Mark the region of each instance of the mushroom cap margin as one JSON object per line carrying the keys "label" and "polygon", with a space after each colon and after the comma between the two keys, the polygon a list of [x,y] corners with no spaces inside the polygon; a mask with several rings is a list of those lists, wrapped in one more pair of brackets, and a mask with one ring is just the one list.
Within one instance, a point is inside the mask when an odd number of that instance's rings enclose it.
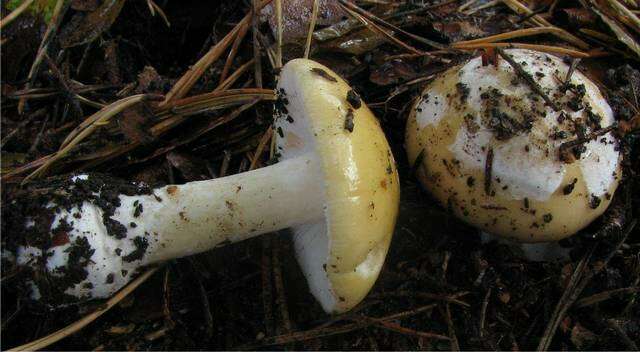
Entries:
{"label": "mushroom cap margin", "polygon": [[[323,309],[333,312],[343,312],[349,310],[364,298],[375,282],[384,262],[394,229],[399,206],[399,180],[394,159],[379,122],[363,101],[358,109],[346,98],[351,89],[345,81],[328,68],[312,60],[296,59],[287,63],[282,69],[278,86],[281,99],[287,101],[286,112],[277,117],[275,122],[277,150],[286,158],[294,156],[298,153],[314,150],[320,161],[325,185],[326,199],[325,217],[328,243],[326,263],[318,263],[326,274],[334,303],[324,302]],[[302,114],[307,124],[306,131],[297,124]],[[295,236],[297,247],[304,247],[304,238]],[[345,128],[348,118],[352,119],[353,125],[352,132]]]}

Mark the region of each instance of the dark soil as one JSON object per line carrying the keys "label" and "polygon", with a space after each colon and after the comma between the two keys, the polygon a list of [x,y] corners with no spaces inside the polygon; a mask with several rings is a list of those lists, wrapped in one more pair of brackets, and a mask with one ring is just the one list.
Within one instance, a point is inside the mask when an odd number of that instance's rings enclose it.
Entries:
{"label": "dark soil", "polygon": [[[608,211],[593,224],[561,244],[571,248],[571,260],[564,263],[528,262],[517,249],[495,243],[481,244],[478,231],[454,218],[418,185],[403,148],[405,121],[413,100],[432,76],[468,58],[472,52],[453,51],[432,57],[406,55],[408,51],[366,31],[359,30],[313,46],[311,57],[330,67],[353,85],[348,100],[355,110],[365,101],[378,117],[391,144],[400,172],[402,195],[400,216],[385,266],[371,294],[351,313],[328,317],[311,296],[296,262],[288,233],[283,231],[168,263],[118,305],[80,331],[46,348],[53,350],[325,349],[330,350],[505,349],[536,350],[542,338],[551,338],[550,350],[629,350],[640,343],[640,225],[635,227],[640,210],[640,134],[638,128],[640,77],[638,59],[620,43],[602,48],[612,56],[583,59],[577,67],[602,83],[619,121],[629,127],[620,140],[625,159],[622,182]],[[20,184],[34,168],[19,169],[58,150],[66,136],[97,109],[80,101],[75,94],[105,105],[136,93],[166,94],[180,77],[216,43],[222,39],[249,10],[248,2],[156,1],[172,23],[168,28],[157,13],[152,18],[146,1],[127,1],[112,25],[106,25],[94,41],[64,48],[78,38],[72,23],[81,23],[102,1],[74,0],[68,9],[32,83],[22,115],[18,110],[18,94],[26,87],[28,74],[47,24],[28,11],[2,31],[2,250],[30,240],[12,220],[9,204],[25,194]],[[260,102],[227,119],[234,108],[201,112],[159,136],[150,131],[159,118],[153,114],[154,103],[145,102],[116,116],[110,123],[98,129],[48,172],[52,176],[87,170],[153,186],[211,178],[247,170],[257,146],[271,123],[273,103]],[[394,7],[361,2],[361,6],[412,33],[443,44],[525,28],[523,19],[501,4],[468,16],[456,10],[464,1],[444,2],[443,6],[419,2]],[[2,350],[15,347],[56,331],[102,307],[101,300],[52,311],[27,302],[24,288],[16,287],[22,273],[2,259]],[[547,19],[575,34],[582,25],[616,36],[599,20],[582,21],[580,11],[593,15],[578,3],[560,0]],[[187,96],[210,92],[218,86],[227,55],[227,50],[198,80]],[[253,58],[252,34],[249,28],[229,73]],[[273,88],[275,75],[263,46],[261,60],[263,87]],[[527,125],[498,115],[495,129],[505,130],[505,139]],[[517,39],[529,44],[565,45],[554,36],[546,35]],[[302,56],[303,48],[299,42],[285,44],[284,60]],[[252,66],[232,88],[255,87]],[[78,242],[72,256],[79,263],[87,260],[88,254]],[[119,155],[102,154],[108,148],[135,145]],[[265,23],[259,28],[266,41],[274,41],[270,28]],[[435,50],[419,41],[406,42],[424,51]],[[551,2],[536,1],[532,8],[547,10]],[[467,99],[468,87],[459,87],[460,101]],[[266,152],[259,165],[273,162]],[[345,120],[345,129],[354,129],[354,121]],[[115,199],[109,199],[103,205],[108,211]],[[336,79],[323,71],[317,73],[327,79]],[[21,208],[27,212],[31,204],[25,201]],[[558,307],[566,309],[561,315],[553,313]],[[355,41],[356,36],[366,36],[367,41]],[[9,13],[2,2],[2,17]],[[569,100],[567,107],[581,108]],[[145,242],[136,245],[144,253]],[[39,219],[44,227],[50,219]],[[597,115],[589,123],[598,124]],[[147,193],[147,189],[129,190]]]}

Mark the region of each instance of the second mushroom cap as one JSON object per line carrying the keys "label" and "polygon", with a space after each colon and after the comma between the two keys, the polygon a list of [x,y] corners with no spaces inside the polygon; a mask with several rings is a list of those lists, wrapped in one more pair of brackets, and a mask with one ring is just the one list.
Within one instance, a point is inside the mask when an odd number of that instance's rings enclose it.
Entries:
{"label": "second mushroom cap", "polygon": [[[567,85],[563,85],[570,67],[555,56],[535,51],[514,49],[503,51],[539,85],[541,89],[561,110],[556,112],[507,61],[499,57],[497,65],[484,65],[480,56],[447,71],[428,85],[414,106],[407,124],[406,143],[409,161],[417,164],[418,176],[427,189],[445,206],[461,219],[491,233],[526,242],[536,242],[557,240],[576,233],[604,212],[617,186],[620,170],[617,140],[609,133],[596,134],[614,122],[612,110],[594,83],[576,69]],[[584,138],[595,132],[597,138],[589,138],[562,153],[562,144]]]}

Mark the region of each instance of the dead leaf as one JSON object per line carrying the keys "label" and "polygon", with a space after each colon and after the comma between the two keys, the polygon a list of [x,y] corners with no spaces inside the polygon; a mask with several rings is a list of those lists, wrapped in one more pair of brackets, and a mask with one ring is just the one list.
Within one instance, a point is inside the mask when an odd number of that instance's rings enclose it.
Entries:
{"label": "dead leaf", "polygon": [[314,59],[326,66],[329,67],[340,76],[348,80],[351,78],[367,69],[367,65],[366,65],[360,60],[354,56],[326,55],[319,54],[314,57]]}
{"label": "dead leaf", "polygon": [[466,21],[454,21],[452,22],[439,22],[433,23],[434,29],[443,37],[451,42],[455,42],[465,40],[474,39],[486,36],[488,34],[477,26],[470,23]]}
{"label": "dead leaf", "polygon": [[118,16],[126,0],[105,0],[96,10],[86,14],[80,13],[76,13],[69,23],[63,28],[59,37],[59,41],[62,48],[68,48],[88,43],[99,37],[102,33],[110,28]]}
{"label": "dead leaf", "polygon": [[[308,32],[312,9],[314,0],[282,0],[282,9],[283,43],[288,43],[296,41],[298,39],[305,38]],[[316,25],[319,26],[331,25],[340,21],[346,18],[346,14],[341,8],[337,0],[318,0],[318,15]],[[272,2],[261,10],[261,14],[262,20],[268,22],[275,38],[277,30],[275,2]]]}
{"label": "dead leaf", "polygon": [[559,13],[561,18],[573,27],[578,28],[587,27],[592,27],[595,22],[596,22],[597,18],[592,12],[585,8],[581,7],[582,8],[570,8],[562,9]]}
{"label": "dead leaf", "polygon": [[384,86],[397,83],[401,81],[405,81],[416,77],[417,73],[412,66],[401,60],[391,60],[376,68],[370,75],[370,81],[380,86]]}
{"label": "dead leaf", "polygon": [[358,56],[371,51],[377,47],[385,43],[386,39],[381,35],[366,28],[322,44],[322,48],[330,51],[344,53]]}

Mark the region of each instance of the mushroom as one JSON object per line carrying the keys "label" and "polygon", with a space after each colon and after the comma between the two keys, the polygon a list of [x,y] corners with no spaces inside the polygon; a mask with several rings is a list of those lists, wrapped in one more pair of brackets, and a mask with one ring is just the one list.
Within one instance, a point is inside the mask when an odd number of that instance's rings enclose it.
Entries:
{"label": "mushroom", "polygon": [[28,197],[14,201],[4,215],[12,234],[6,241],[4,259],[14,259],[18,265],[31,269],[26,286],[31,292],[31,298],[52,306],[89,299],[108,297],[125,285],[144,266],[198,253],[230,243],[286,228],[292,229],[297,258],[306,277],[311,291],[326,312],[345,312],[363,299],[374,283],[383,265],[393,232],[399,203],[399,182],[394,160],[378,121],[341,78],[329,69],[310,60],[297,59],[289,62],[282,69],[278,84],[278,99],[275,123],[276,143],[280,161],[274,165],[226,177],[152,189],[143,184],[122,181],[95,174],[83,174],[46,181],[43,188],[33,187]]}
{"label": "mushroom", "polygon": [[612,110],[594,83],[577,70],[568,74],[570,67],[557,57],[537,51],[513,49],[502,51],[495,64],[483,65],[483,57],[477,57],[450,69],[428,84],[411,111],[406,130],[406,147],[410,163],[414,163],[420,181],[434,197],[460,219],[491,234],[524,243],[557,241],[576,233],[603,213],[616,189],[620,175],[620,156],[616,140],[611,132],[614,121]]}

